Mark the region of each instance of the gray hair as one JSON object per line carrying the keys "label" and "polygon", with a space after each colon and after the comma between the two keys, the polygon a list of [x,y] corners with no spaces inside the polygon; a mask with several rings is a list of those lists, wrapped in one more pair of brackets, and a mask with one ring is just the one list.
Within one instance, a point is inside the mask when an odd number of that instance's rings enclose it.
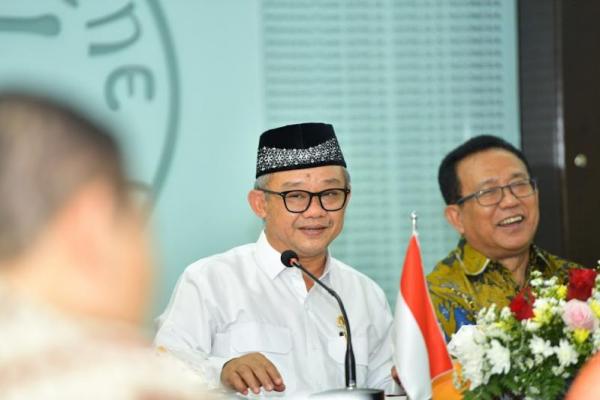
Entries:
{"label": "gray hair", "polygon": [[28,247],[56,212],[61,209],[73,193],[85,183],[105,176],[118,192],[125,192],[125,179],[120,151],[114,139],[103,129],[71,110],[50,100],[22,93],[0,93],[0,259],[17,256]]}
{"label": "gray hair", "polygon": [[[258,189],[265,188],[267,187],[272,175],[272,172],[271,174],[267,174],[257,177],[254,184],[254,189]],[[351,184],[351,178],[347,168],[342,167],[343,172],[345,180],[345,186],[350,188]]]}

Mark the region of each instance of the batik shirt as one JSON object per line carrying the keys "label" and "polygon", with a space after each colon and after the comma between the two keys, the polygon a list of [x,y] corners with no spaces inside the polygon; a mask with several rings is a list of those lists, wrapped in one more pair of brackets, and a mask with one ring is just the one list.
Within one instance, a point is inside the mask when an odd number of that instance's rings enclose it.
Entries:
{"label": "batik shirt", "polygon": [[[499,308],[506,307],[521,288],[514,280],[510,271],[499,263],[488,258],[469,245],[464,238],[461,238],[456,248],[450,252],[448,256],[437,264],[427,278],[431,298],[438,320],[448,342],[451,337],[462,325],[473,324],[480,309],[496,304]],[[550,254],[532,244],[526,275],[527,282],[532,271],[536,270],[541,272],[545,279],[556,275],[561,282],[566,282],[568,269],[580,266]]]}

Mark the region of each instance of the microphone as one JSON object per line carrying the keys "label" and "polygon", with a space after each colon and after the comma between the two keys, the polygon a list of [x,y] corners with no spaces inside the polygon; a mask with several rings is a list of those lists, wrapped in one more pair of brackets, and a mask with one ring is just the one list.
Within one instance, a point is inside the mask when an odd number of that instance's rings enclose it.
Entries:
{"label": "microphone", "polygon": [[350,325],[346,311],[342,301],[338,294],[332,289],[326,285],[318,278],[299,263],[299,256],[292,250],[286,250],[281,255],[281,261],[286,267],[291,268],[295,267],[299,269],[324,289],[332,296],[336,299],[343,317],[346,331],[346,343],[345,366],[345,373],[346,389],[356,389],[356,367],[355,358],[352,345]]}

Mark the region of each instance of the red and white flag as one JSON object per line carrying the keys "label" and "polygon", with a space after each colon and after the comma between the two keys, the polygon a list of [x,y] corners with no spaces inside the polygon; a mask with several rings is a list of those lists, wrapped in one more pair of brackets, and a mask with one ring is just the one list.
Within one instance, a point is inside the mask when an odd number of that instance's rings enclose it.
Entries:
{"label": "red and white flag", "polygon": [[413,233],[408,246],[400,281],[400,287],[397,299],[394,322],[394,362],[401,382],[407,394],[411,400],[423,400],[432,398],[435,392],[432,388],[439,380],[443,380],[446,384],[451,383],[452,362],[447,351],[446,344],[432,306],[425,278],[417,234]]}

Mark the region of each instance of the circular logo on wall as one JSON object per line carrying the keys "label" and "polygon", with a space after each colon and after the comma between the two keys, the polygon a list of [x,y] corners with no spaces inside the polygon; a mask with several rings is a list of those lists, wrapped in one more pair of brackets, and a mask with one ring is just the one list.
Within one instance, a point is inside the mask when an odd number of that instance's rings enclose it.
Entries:
{"label": "circular logo on wall", "polygon": [[17,2],[1,2],[0,7],[0,87],[22,87],[58,96],[85,109],[117,132],[125,151],[132,176],[137,180],[152,185],[156,196],[160,193],[168,173],[177,140],[179,116],[179,81],[175,50],[167,22],[158,0],[118,0],[96,1],[74,0],[21,0]]}

